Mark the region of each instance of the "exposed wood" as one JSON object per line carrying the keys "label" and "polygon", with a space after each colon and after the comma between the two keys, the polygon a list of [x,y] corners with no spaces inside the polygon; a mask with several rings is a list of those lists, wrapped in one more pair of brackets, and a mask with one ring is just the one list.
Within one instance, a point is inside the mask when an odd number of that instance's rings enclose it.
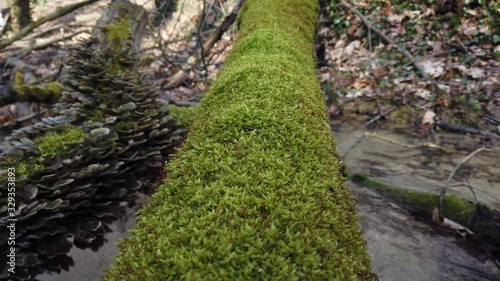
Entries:
{"label": "exposed wood", "polygon": [[67,14],[79,8],[84,6],[99,1],[97,0],[87,0],[82,2],[81,2],[68,6],[59,9],[54,12],[35,21],[30,23],[29,25],[25,27],[19,32],[15,34],[11,37],[5,40],[0,41],[0,50],[1,50],[27,35],[36,28],[49,21],[51,21]]}
{"label": "exposed wood", "polygon": [[[234,22],[245,0],[239,0],[234,6],[231,12],[223,21],[218,28],[211,33],[207,40],[203,43],[201,48],[202,50],[201,56],[206,56],[215,44],[221,37],[223,33],[227,31]],[[198,64],[199,60],[197,56],[193,55],[194,56],[189,57],[185,65],[178,71],[172,76],[165,80],[161,83],[163,87],[167,89],[171,89],[175,88],[181,84],[187,76],[192,69]]]}

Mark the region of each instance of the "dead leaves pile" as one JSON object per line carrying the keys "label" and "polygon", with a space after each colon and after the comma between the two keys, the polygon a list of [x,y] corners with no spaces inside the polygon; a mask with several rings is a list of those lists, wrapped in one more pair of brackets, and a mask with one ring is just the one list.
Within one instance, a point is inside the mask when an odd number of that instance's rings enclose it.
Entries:
{"label": "dead leaves pile", "polygon": [[[499,124],[495,124],[494,120],[500,120],[500,31],[493,18],[500,13],[500,5],[465,5],[460,12],[450,12],[446,14],[437,14],[435,6],[411,3],[398,4],[396,0],[372,1],[363,0],[352,3],[374,25],[392,39],[397,44],[388,46],[374,31],[368,29],[357,15],[335,3],[325,9],[321,21],[320,35],[325,46],[324,59],[329,65],[320,69],[322,85],[334,107],[338,108],[340,104],[356,99],[357,101],[378,100],[377,105],[384,104],[397,107],[403,104],[411,106],[416,113],[407,122],[430,123],[433,119],[429,111],[436,114],[436,118],[448,118],[458,123],[489,130],[496,131]],[[410,62],[402,53],[402,47],[409,51],[416,60]],[[416,69],[415,63],[430,79],[423,79]],[[371,115],[380,113],[387,110],[380,108],[366,112]],[[493,117],[493,122],[483,121],[484,116]],[[341,110],[330,110],[330,113],[339,113]]]}

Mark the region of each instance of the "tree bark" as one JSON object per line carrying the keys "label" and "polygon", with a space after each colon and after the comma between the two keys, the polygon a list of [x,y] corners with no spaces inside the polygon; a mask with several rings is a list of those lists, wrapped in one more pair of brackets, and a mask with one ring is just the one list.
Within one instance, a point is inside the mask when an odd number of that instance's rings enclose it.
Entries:
{"label": "tree bark", "polygon": [[336,151],[336,144],[327,121],[326,106],[315,70],[313,39],[316,30],[318,5],[317,0],[247,0],[241,10],[239,36],[218,77],[201,102],[187,140],[167,168],[168,177],[140,214],[136,228],[131,237],[120,243],[120,252],[115,259],[116,264],[107,271],[104,280],[356,280],[374,280],[363,234],[359,228],[354,202],[345,184],[347,173]]}
{"label": "tree bark", "polygon": [[30,0],[7,0],[8,4],[11,8],[10,12],[11,16],[11,25],[14,32],[16,33],[18,32],[31,23],[31,15]]}

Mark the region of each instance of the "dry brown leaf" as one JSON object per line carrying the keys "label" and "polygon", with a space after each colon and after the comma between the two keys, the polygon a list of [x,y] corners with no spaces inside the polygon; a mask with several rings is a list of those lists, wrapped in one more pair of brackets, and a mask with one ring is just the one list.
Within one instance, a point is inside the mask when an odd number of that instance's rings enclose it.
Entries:
{"label": "dry brown leaf", "polygon": [[426,100],[429,100],[431,96],[431,92],[425,89],[422,89],[420,88],[416,90],[415,95],[422,98]]}
{"label": "dry brown leaf", "polygon": [[360,78],[355,81],[352,86],[356,89],[359,90],[363,88],[365,88],[370,85],[371,85],[371,83],[370,79],[366,78]]}
{"label": "dry brown leaf", "polygon": [[414,26],[416,31],[418,31],[416,32],[422,35],[427,33],[426,32],[425,29],[421,26],[420,25],[416,25]]}
{"label": "dry brown leaf", "polygon": [[421,121],[422,124],[434,124],[434,118],[436,115],[433,111],[427,110],[424,114]]}
{"label": "dry brown leaf", "polygon": [[469,69],[468,74],[470,76],[475,79],[485,78],[485,73],[483,69],[477,67],[473,67]]}
{"label": "dry brown leaf", "polygon": [[361,43],[359,40],[354,40],[356,41],[352,41],[349,45],[346,46],[344,51],[347,56],[351,56],[353,55],[355,50],[356,50],[360,47]]}
{"label": "dry brown leaf", "polygon": [[467,227],[463,226],[460,224],[446,218],[445,219],[444,217],[442,222],[439,218],[439,211],[437,207],[433,209],[432,215],[432,219],[434,223],[441,227],[454,230],[458,230],[458,231],[462,230],[466,231],[468,235],[474,235],[474,232],[473,232],[469,229]]}
{"label": "dry brown leaf", "polygon": [[434,78],[436,78],[444,74],[445,72],[445,65],[442,61],[436,60],[424,60],[426,61],[418,62],[418,63],[423,70],[427,74]]}
{"label": "dry brown leaf", "polygon": [[374,69],[373,70],[373,76],[376,78],[381,78],[385,76],[386,75],[386,71],[385,67],[379,67]]}
{"label": "dry brown leaf", "polygon": [[389,16],[388,15],[387,20],[393,25],[395,25],[401,23],[402,21],[406,16],[405,15],[401,15],[393,14]]}

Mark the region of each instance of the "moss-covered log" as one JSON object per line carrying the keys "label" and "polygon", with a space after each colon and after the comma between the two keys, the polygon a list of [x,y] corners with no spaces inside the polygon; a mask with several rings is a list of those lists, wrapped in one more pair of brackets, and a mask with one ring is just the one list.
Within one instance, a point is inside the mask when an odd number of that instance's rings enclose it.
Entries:
{"label": "moss-covered log", "polygon": [[[481,204],[474,204],[464,199],[449,195],[444,196],[443,213],[445,217],[462,225],[470,228],[482,237],[484,241],[500,246],[500,212]],[[411,212],[430,219],[432,216],[433,209],[439,205],[440,194],[434,193],[413,191],[388,185],[372,180],[365,176],[357,175],[353,175],[352,181],[375,190],[380,193],[386,198],[396,203]]]}
{"label": "moss-covered log", "polygon": [[[52,106],[52,112],[58,114],[12,132],[0,150],[0,228],[3,232],[15,217],[15,245],[8,239],[12,236],[0,235],[0,280],[33,280],[39,273],[64,271],[74,264],[68,253],[73,246],[96,250],[105,242],[104,235],[111,230],[107,224],[119,217],[121,202],[135,203],[138,191],[150,193],[164,163],[176,144],[183,138],[185,130],[180,127],[176,119],[168,115],[168,109],[157,101],[156,86],[144,75],[140,75],[133,70],[137,55],[130,30],[135,30],[133,20],[137,13],[142,14],[141,7],[133,5],[131,19],[126,17],[132,4],[122,5],[126,0],[117,0],[110,6],[118,9],[117,16],[109,21],[113,23],[102,27],[102,36],[91,38],[72,47],[66,62],[67,73],[62,84],[64,89],[59,103]],[[8,254],[15,255],[15,261],[9,259]]]}
{"label": "moss-covered log", "polygon": [[240,16],[240,35],[217,80],[203,99],[186,143],[168,167],[168,178],[141,213],[132,237],[121,242],[119,255],[115,259],[115,264],[106,273],[104,280],[372,280],[370,260],[365,247],[366,243],[358,226],[354,203],[345,184],[346,171],[336,152],[336,143],[331,134],[322,93],[316,76],[313,55],[313,37],[315,29],[317,0],[248,0]]}

